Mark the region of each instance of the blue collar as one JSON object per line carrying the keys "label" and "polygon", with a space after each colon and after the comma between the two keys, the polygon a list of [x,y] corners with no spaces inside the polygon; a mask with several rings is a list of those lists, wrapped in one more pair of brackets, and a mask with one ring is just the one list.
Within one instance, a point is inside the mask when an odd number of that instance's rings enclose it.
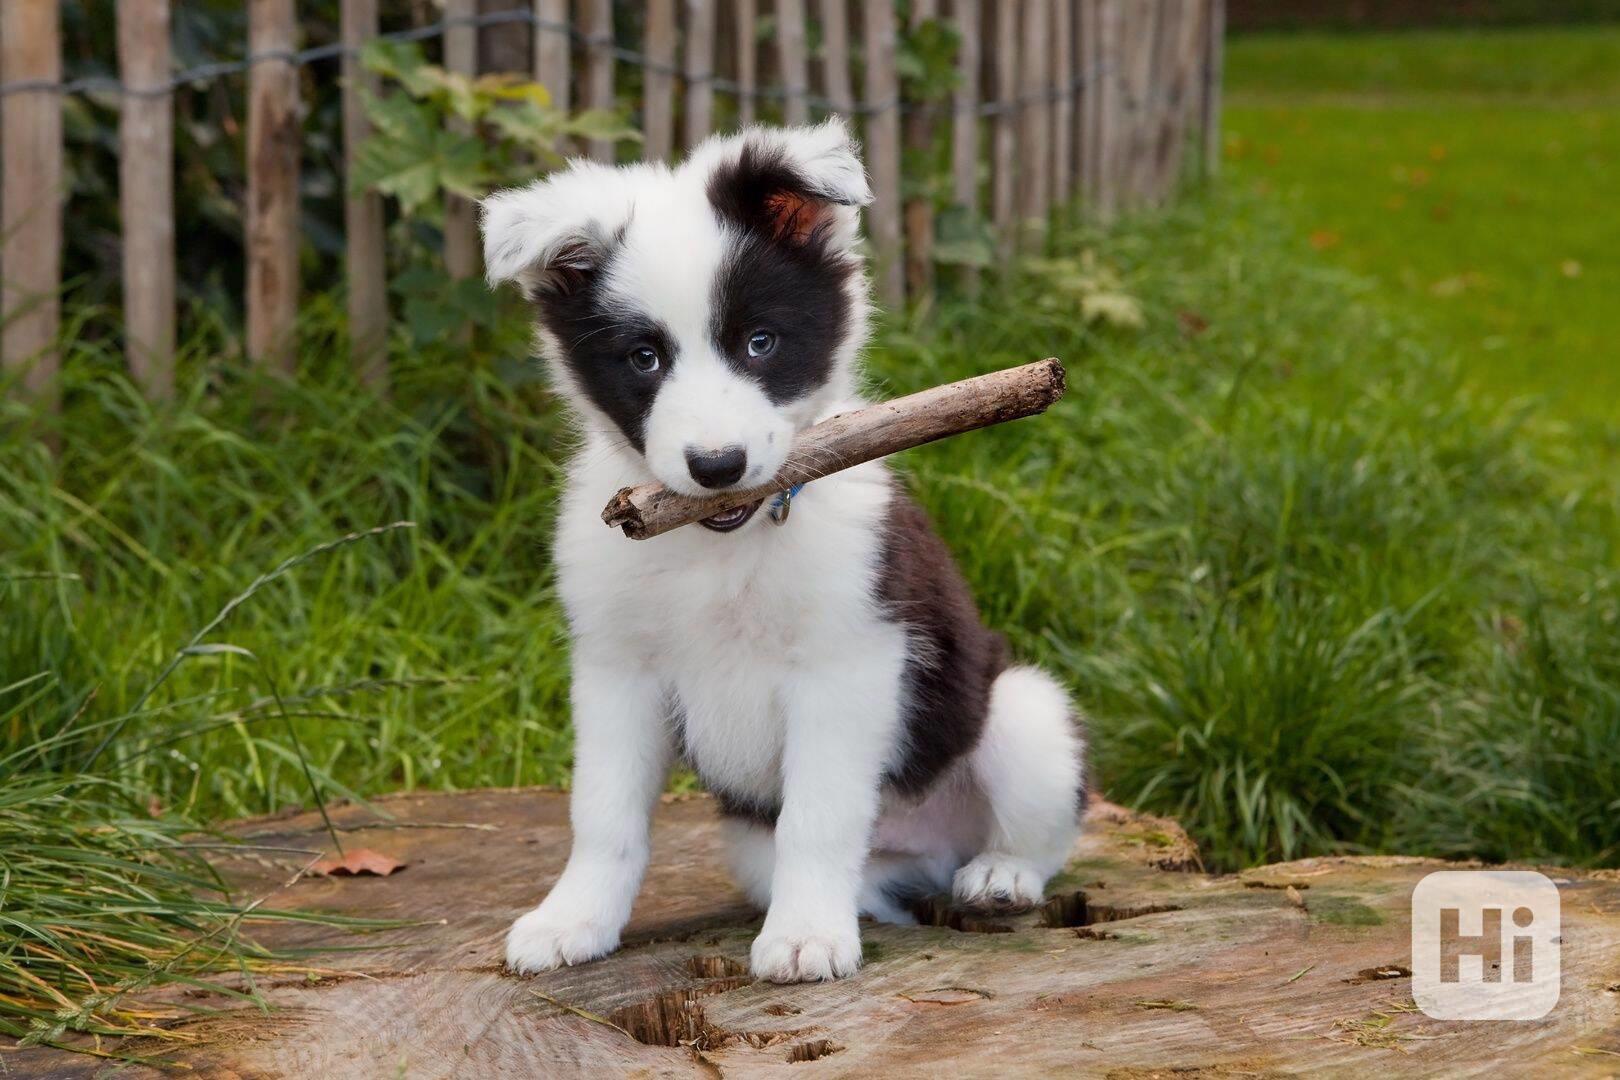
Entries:
{"label": "blue collar", "polygon": [[787,521],[791,508],[792,500],[799,495],[805,486],[805,483],[796,483],[788,490],[777,495],[767,510],[773,524],[782,525]]}

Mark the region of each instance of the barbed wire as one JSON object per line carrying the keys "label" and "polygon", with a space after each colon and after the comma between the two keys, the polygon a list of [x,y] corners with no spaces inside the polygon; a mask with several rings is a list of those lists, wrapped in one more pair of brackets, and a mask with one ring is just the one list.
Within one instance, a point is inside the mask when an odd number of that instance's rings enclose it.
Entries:
{"label": "barbed wire", "polygon": [[[969,112],[989,118],[1020,110],[1028,106],[1052,103],[1081,92],[1092,83],[1113,73],[1113,66],[1105,64],[1090,72],[1083,70],[1069,83],[1008,99],[988,101],[965,107],[949,102],[908,102],[898,96],[885,102],[842,104],[804,89],[780,86],[750,87],[713,73],[689,73],[683,66],[655,61],[640,51],[622,46],[609,36],[587,35],[571,24],[546,19],[522,9],[447,18],[431,24],[376,35],[365,43],[384,42],[410,43],[440,38],[453,28],[481,28],[522,23],[540,31],[564,35],[589,50],[608,53],[616,60],[677,79],[685,86],[704,85],[740,100],[767,101],[803,100],[810,108],[859,116],[872,116],[896,110],[905,113],[948,115]],[[260,63],[281,62],[297,67],[358,55],[364,47],[339,42],[298,50],[275,49],[249,53],[240,60],[207,63],[180,71],[162,82],[136,87],[110,76],[87,76],[71,80],[18,80],[0,83],[0,98],[23,93],[52,92],[65,96],[102,95],[142,98],[166,97],[178,90],[245,73]]]}

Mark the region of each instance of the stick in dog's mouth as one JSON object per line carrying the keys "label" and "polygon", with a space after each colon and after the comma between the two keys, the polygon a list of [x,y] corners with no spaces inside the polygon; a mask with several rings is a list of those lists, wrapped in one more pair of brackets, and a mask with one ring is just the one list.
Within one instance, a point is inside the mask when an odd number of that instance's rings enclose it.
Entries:
{"label": "stick in dog's mouth", "polygon": [[1037,362],[966,379],[829,418],[801,433],[782,468],[768,486],[698,497],[681,495],[656,482],[619,490],[601,514],[606,525],[617,526],[633,539],[647,539],[697,521],[714,531],[732,531],[747,522],[766,500],[794,487],[871,460],[940,439],[1040,413],[1062,397],[1066,384],[1064,366],[1054,357]]}

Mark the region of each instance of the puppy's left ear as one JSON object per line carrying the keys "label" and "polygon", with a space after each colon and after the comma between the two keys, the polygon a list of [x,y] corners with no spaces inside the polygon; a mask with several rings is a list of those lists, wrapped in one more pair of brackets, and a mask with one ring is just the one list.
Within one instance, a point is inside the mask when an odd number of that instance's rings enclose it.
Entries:
{"label": "puppy's left ear", "polygon": [[856,144],[842,118],[834,117],[817,126],[782,129],[753,129],[702,148],[693,158],[709,169],[708,196],[720,217],[730,225],[781,243],[801,247],[814,243],[845,253],[854,246],[858,229],[858,208],[872,202],[872,193]]}

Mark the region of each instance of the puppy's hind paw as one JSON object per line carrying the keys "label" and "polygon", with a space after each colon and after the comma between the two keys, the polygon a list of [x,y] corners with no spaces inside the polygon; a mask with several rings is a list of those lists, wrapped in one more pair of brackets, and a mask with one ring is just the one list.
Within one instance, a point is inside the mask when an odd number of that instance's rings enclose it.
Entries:
{"label": "puppy's hind paw", "polygon": [[983,911],[1004,912],[1027,911],[1042,901],[1045,877],[1032,862],[1004,854],[988,852],[979,855],[956,872],[953,882],[953,899],[961,906]]}
{"label": "puppy's hind paw", "polygon": [[552,970],[558,967],[588,962],[611,953],[618,945],[618,932],[604,925],[587,922],[563,922],[540,907],[516,919],[507,936],[505,956],[507,968],[516,974],[530,974]]}

